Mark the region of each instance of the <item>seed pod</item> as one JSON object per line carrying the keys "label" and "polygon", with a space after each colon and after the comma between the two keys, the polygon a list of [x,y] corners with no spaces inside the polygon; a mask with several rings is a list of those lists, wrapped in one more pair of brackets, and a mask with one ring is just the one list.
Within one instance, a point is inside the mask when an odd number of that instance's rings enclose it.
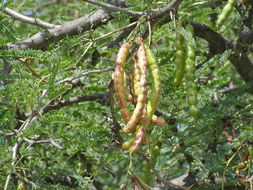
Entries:
{"label": "seed pod", "polygon": [[221,14],[218,15],[218,18],[216,22],[216,25],[218,29],[221,27],[224,22],[228,17],[236,3],[236,0],[228,0],[228,2],[223,9],[221,13]]}
{"label": "seed pod", "polygon": [[120,189],[121,190],[125,190],[127,188],[127,184],[121,184]]}
{"label": "seed pod", "polygon": [[146,108],[144,108],[142,121],[141,122],[136,131],[135,138],[133,143],[129,149],[130,155],[132,155],[137,152],[142,141],[144,137],[144,133],[145,133],[148,122],[147,123],[148,118],[147,120],[147,115]]}
{"label": "seed pod", "polygon": [[[122,148],[120,149],[124,150],[128,150],[133,144],[135,140],[135,138],[131,137],[131,138],[122,144]],[[148,137],[144,136],[142,139],[141,144],[143,145],[147,145],[151,143],[150,139]]]}
{"label": "seed pod", "polygon": [[134,138],[130,138],[128,141],[124,142],[122,146],[122,150],[128,150],[130,148],[134,141]]}
{"label": "seed pod", "polygon": [[[197,117],[199,111],[197,107],[197,95],[196,86],[194,82],[195,66],[195,60],[196,56],[194,47],[189,41],[187,44],[186,42],[187,49],[186,68],[186,72],[185,77],[187,80],[186,86],[187,90],[187,95],[186,93],[187,99],[187,101],[190,106],[189,113],[192,117]],[[194,37],[193,31],[193,27],[192,26],[188,24],[186,27],[186,29],[189,33],[192,38]]]}
{"label": "seed pod", "polygon": [[[150,95],[150,97],[155,99],[158,101],[160,94],[160,79],[159,68],[156,63],[156,60],[151,50],[146,46],[145,47],[147,52],[148,66],[149,66],[151,70],[152,84],[152,91]],[[136,103],[136,97],[138,96],[139,92],[140,73],[140,70],[138,66],[133,59],[131,62],[131,76],[130,81],[132,93],[132,101],[135,105]],[[153,124],[158,125],[162,125],[166,124],[166,121],[162,118],[155,115],[153,115],[151,121]],[[151,101],[155,104],[157,104],[157,102],[155,101]],[[156,108],[156,105],[154,105],[155,106]],[[154,109],[155,112],[155,107]],[[148,111],[149,113],[149,108]]]}
{"label": "seed pod", "polygon": [[153,117],[153,115],[156,109],[160,95],[160,91],[161,87],[160,78],[159,68],[157,64],[157,62],[154,55],[151,50],[151,49],[146,46],[147,53],[148,65],[151,71],[151,75],[152,83],[151,91],[147,105],[147,123],[149,123]]}
{"label": "seed pod", "polygon": [[134,66],[135,68],[135,59],[132,59],[130,63],[130,67],[129,78],[130,93],[132,96],[132,100],[130,101],[134,104],[136,104],[137,98],[135,94],[134,85],[135,87],[135,82],[134,77],[135,73],[134,68],[135,70]]}
{"label": "seed pod", "polygon": [[142,43],[139,48],[137,52],[137,62],[139,66],[141,75],[140,77],[139,90],[139,94],[137,98],[137,101],[136,106],[132,115],[130,119],[126,125],[124,126],[123,131],[125,133],[130,133],[135,131],[137,124],[139,124],[141,118],[143,114],[143,110],[146,102],[147,94],[147,87],[146,89],[147,79],[146,71],[147,59],[146,50],[144,44]]}
{"label": "seed pod", "polygon": [[115,93],[118,104],[120,107],[120,111],[125,122],[127,122],[131,117],[130,111],[128,110],[127,105],[126,107],[127,101],[125,95],[124,83],[125,79],[124,74],[124,68],[126,60],[127,57],[131,46],[129,43],[124,43],[126,44],[123,44],[118,53],[115,61],[116,65],[114,75],[114,83]]}
{"label": "seed pod", "polygon": [[142,140],[144,136],[145,131],[148,125],[152,119],[154,115],[153,115],[156,109],[157,104],[160,96],[160,90],[161,86],[160,81],[159,67],[157,66],[155,57],[151,50],[146,46],[145,45],[147,55],[147,59],[148,65],[151,71],[152,85],[152,87],[150,97],[148,101],[146,109],[145,107],[143,113],[143,118],[136,132],[135,140],[133,144],[129,149],[129,151],[131,155],[137,152],[139,148],[140,143]]}
{"label": "seed pod", "polygon": [[156,116],[157,115],[153,115],[152,118],[151,122],[156,125],[160,125],[159,126],[167,124],[166,123],[166,122],[164,118]]}
{"label": "seed pod", "polygon": [[125,72],[124,73],[124,93],[127,100],[128,101],[132,101],[132,97],[133,98],[130,92],[129,88],[127,88],[128,84],[127,86],[127,76]]}
{"label": "seed pod", "polygon": [[176,34],[176,41],[175,46],[177,50],[175,57],[176,67],[176,72],[174,82],[175,86],[179,87],[184,77],[185,71],[185,55],[184,48],[184,38],[178,31]]}
{"label": "seed pod", "polygon": [[139,88],[140,84],[139,84],[140,82],[141,72],[138,64],[135,62],[135,64],[133,66],[133,81],[134,79],[133,88],[134,94],[137,98],[139,94]]}

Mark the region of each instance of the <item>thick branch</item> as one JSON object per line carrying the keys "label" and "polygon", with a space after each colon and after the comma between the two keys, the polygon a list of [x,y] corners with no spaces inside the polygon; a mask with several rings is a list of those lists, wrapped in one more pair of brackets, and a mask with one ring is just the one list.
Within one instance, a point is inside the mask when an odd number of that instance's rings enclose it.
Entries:
{"label": "thick branch", "polygon": [[109,92],[104,92],[106,93],[100,93],[88,95],[84,95],[80,96],[72,97],[68,99],[62,100],[58,102],[53,102],[49,104],[42,109],[42,114],[45,114],[50,111],[59,109],[66,106],[81,102],[89,101],[93,101],[98,99],[102,99],[108,96],[109,94]]}
{"label": "thick branch", "polygon": [[249,82],[253,81],[253,64],[249,58],[246,51],[248,47],[244,44],[249,44],[253,42],[253,31],[251,30],[246,30],[241,33],[243,33],[237,41],[234,41],[226,39],[225,37],[218,33],[212,30],[207,26],[201,23],[196,22],[192,22],[193,28],[194,26],[195,35],[208,41],[210,47],[210,51],[211,55],[220,54],[222,54],[225,50],[232,49],[234,50],[234,54],[230,55],[229,59],[235,67],[237,71],[243,79],[245,82]]}
{"label": "thick branch", "polygon": [[207,26],[201,23],[197,22],[192,22],[191,24],[193,25],[195,33],[195,35],[203,39],[204,39],[209,42],[210,51],[211,55],[220,54],[221,54],[226,50],[228,45],[230,42],[230,41],[220,34],[214,31]]}
{"label": "thick branch", "polygon": [[[8,44],[5,46],[1,47],[1,49],[43,49],[47,48],[50,44],[54,43],[68,36],[70,36],[77,35],[89,30],[94,29],[106,23],[113,18],[111,14],[111,11],[107,9],[99,9],[95,11],[82,17],[72,21],[68,22],[65,23],[59,26],[55,26],[54,28],[45,30],[38,33],[23,41],[13,44]],[[117,1],[117,6],[121,7],[125,7],[126,5],[127,4],[122,1]]]}
{"label": "thick branch", "polygon": [[53,28],[56,26],[56,25],[43,21],[37,18],[33,18],[23,15],[12,10],[8,8],[6,8],[2,11],[6,14],[12,17],[13,19],[18,20],[22,22],[30,24],[44,28],[48,29]]}

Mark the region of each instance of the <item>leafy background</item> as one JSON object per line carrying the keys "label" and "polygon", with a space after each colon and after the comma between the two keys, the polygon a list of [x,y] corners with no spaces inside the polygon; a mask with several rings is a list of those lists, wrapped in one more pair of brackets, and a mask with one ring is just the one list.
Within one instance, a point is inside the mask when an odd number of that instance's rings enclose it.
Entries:
{"label": "leafy background", "polygon": [[[0,86],[0,127],[1,132],[0,141],[0,187],[3,188],[8,174],[15,172],[20,173],[11,180],[9,189],[16,189],[19,184],[24,182],[23,176],[32,183],[26,185],[26,189],[117,189],[126,179],[130,159],[128,151],[122,151],[113,132],[113,120],[110,107],[110,94],[94,101],[85,101],[59,108],[42,115],[23,132],[20,137],[1,135],[14,130],[20,121],[16,118],[20,115],[41,109],[52,100],[65,99],[77,96],[108,92],[112,71],[82,77],[78,86],[74,88],[71,84],[56,85],[56,82],[76,74],[86,71],[103,69],[114,65],[115,56],[119,47],[108,48],[107,44],[115,39],[120,34],[117,32],[95,41],[92,40],[126,25],[129,21],[130,16],[124,13],[114,12],[115,19],[93,30],[74,36],[67,37],[43,50],[0,50],[0,70],[4,70],[4,63],[8,63],[13,67],[10,74],[0,74],[0,80],[5,81],[5,85]],[[177,89],[173,84],[175,69],[174,59],[176,51],[174,47],[176,26],[186,15],[189,20],[203,23],[219,33],[231,39],[238,39],[238,33],[249,10],[253,6],[244,6],[239,2],[220,30],[215,29],[210,15],[220,13],[227,1],[208,1],[190,0],[181,2],[176,19],[168,23],[159,25],[152,30],[152,48],[157,58],[160,69],[162,88],[158,109],[167,122],[164,126],[149,126],[148,135],[154,143],[141,148],[141,154],[133,157],[132,173],[145,179],[145,158],[152,150],[157,141],[162,142],[160,153],[148,185],[152,186],[169,182],[169,180],[187,173],[193,174],[198,184],[204,184],[206,189],[220,188],[220,184],[214,183],[214,179],[221,179],[224,173],[226,161],[237,151],[240,144],[245,144],[251,151],[253,119],[253,95],[247,91],[249,84],[244,82],[228,59],[233,52],[231,49],[210,58],[206,55],[211,51],[206,40],[196,37],[197,64],[205,63],[196,72],[196,81],[198,88],[198,106],[200,110],[200,115],[196,120],[189,116],[184,85]],[[21,0],[13,1],[2,1],[1,10],[7,7],[25,15],[38,18],[53,24],[61,24],[78,18],[100,8],[82,1],[72,0],[59,1],[47,6],[48,1]],[[0,16],[0,45],[19,42],[39,32],[41,28],[14,20],[1,11]],[[12,160],[11,156],[12,148],[19,138],[35,138],[37,135],[40,140],[53,138],[62,149],[47,143],[32,145],[25,141],[20,148],[16,164],[11,166]],[[169,2],[152,0],[138,1],[129,0],[128,3],[136,5],[130,9],[138,11],[150,11],[163,7]],[[235,175],[235,170],[241,159],[238,153],[229,165],[225,173],[226,185],[232,184],[234,189],[242,187]],[[116,116],[121,128],[124,124],[119,112],[119,108],[114,101]],[[220,90],[232,83],[238,88],[224,93]],[[43,90],[49,91],[41,102],[37,103]],[[225,131],[233,136],[233,143],[227,142]],[[147,23],[143,23],[140,27],[140,34],[147,29]],[[127,135],[119,134],[123,140],[128,139]],[[246,173],[250,176],[252,171],[249,167]],[[98,57],[94,65],[95,53],[97,52]],[[184,30],[179,31],[184,34]]]}

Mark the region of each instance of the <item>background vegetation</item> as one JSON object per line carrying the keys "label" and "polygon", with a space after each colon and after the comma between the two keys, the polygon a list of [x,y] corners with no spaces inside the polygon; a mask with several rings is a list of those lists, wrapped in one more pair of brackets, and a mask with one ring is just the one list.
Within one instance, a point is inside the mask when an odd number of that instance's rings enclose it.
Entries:
{"label": "background vegetation", "polygon": [[[151,189],[221,189],[223,184],[223,189],[252,189],[253,90],[253,28],[253,0],[237,1],[228,17],[219,29],[214,24],[228,1],[216,0],[169,0],[122,1],[118,0],[101,2],[112,4],[121,9],[106,8],[80,0],[55,0],[51,1],[41,0],[7,0],[1,2],[0,23],[0,151],[0,189],[104,189],[109,190],[118,189],[123,182],[131,189],[131,177],[136,176],[144,181]],[[161,96],[156,114],[166,119],[166,125],[160,126],[150,125],[146,135],[153,141],[150,145],[142,146],[139,153],[130,158],[128,151],[121,151],[121,145],[128,137],[120,132],[124,124],[114,97],[111,79],[114,68],[114,59],[119,48],[126,39],[134,39],[138,35],[143,36],[146,40],[151,39],[151,48],[155,54],[159,64],[162,87]],[[192,118],[188,112],[189,107],[186,100],[185,79],[180,88],[173,84],[176,69],[174,60],[176,52],[175,45],[176,32],[182,33],[188,42],[192,40],[182,28],[178,27],[181,22],[191,23],[194,28],[196,57],[196,66],[195,81],[197,85],[199,114],[198,118]],[[150,158],[157,145],[159,148],[154,168],[147,170]],[[245,163],[243,171],[238,169],[240,163]],[[134,29],[136,34],[129,36]],[[151,22],[151,31],[148,29]]]}

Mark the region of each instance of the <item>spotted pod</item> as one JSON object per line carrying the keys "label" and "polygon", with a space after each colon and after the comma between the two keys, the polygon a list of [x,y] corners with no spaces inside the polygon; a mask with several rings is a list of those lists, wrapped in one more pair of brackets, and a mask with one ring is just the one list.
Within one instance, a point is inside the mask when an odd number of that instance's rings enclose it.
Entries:
{"label": "spotted pod", "polygon": [[[133,58],[130,63],[130,67],[129,78],[130,89],[130,93],[132,97],[131,102],[135,105],[137,101],[137,97],[135,93],[135,87],[136,83],[135,78],[135,62],[136,62],[134,58]],[[137,82],[139,82],[138,80]]]}
{"label": "spotted pod", "polygon": [[[186,86],[187,91],[186,95],[187,97],[187,101],[190,107],[189,110],[189,114],[193,117],[197,117],[199,112],[199,110],[197,107],[197,94],[196,85],[194,82],[194,77],[196,69],[195,68],[195,60],[196,58],[195,49],[192,43],[188,42],[187,44],[186,42],[187,51],[186,66],[185,68],[186,72],[185,77],[187,81]],[[188,24],[186,27],[186,29],[191,37],[194,38],[194,33],[192,25]]]}
{"label": "spotted pod", "polygon": [[228,17],[236,3],[236,0],[228,0],[228,2],[225,6],[222,11],[218,16],[218,18],[216,22],[216,25],[218,29],[220,28]]}
{"label": "spotted pod", "polygon": [[140,144],[141,146],[142,140],[143,140],[147,125],[148,125],[147,112],[146,108],[144,108],[143,115],[141,122],[138,126],[135,134],[135,138],[133,143],[129,149],[130,156],[131,155],[132,155],[138,151]]}
{"label": "spotted pod", "polygon": [[137,98],[140,92],[139,91],[139,90],[141,74],[141,72],[138,64],[135,62],[135,64],[133,66],[133,81],[134,79],[133,88],[134,94]]}
{"label": "spotted pod", "polygon": [[180,86],[181,83],[184,77],[185,73],[186,58],[185,53],[184,42],[184,38],[178,31],[176,34],[176,39],[175,46],[177,51],[176,52],[175,58],[176,68],[176,72],[175,76],[174,83],[176,87]]}
{"label": "spotted pod", "polygon": [[[150,95],[151,99],[148,102],[148,113],[150,113],[150,117],[151,116],[157,104],[158,100],[160,96],[160,90],[161,86],[160,81],[160,75],[159,68],[156,61],[155,57],[151,50],[146,46],[145,46],[147,53],[147,55],[148,65],[151,71],[152,83],[152,91]],[[131,77],[130,79],[132,99],[134,104],[136,103],[136,98],[138,97],[139,91],[140,74],[140,70],[134,59],[131,62],[131,70],[130,68],[131,73]],[[153,115],[151,121],[153,124],[158,125],[162,125],[166,124],[166,121],[161,117],[159,117],[155,115]],[[152,111],[152,112],[149,111],[153,110]]]}
{"label": "spotted pod", "polygon": [[127,105],[127,100],[125,96],[125,91],[124,87],[125,79],[124,68],[127,57],[131,46],[129,43],[126,43],[122,45],[122,46],[119,50],[118,54],[117,54],[115,62],[116,64],[115,70],[113,78],[114,78],[114,85],[115,93],[118,104],[120,108],[120,111],[125,122],[128,122],[131,117],[130,111],[129,110],[126,105]]}
{"label": "spotted pod", "polygon": [[152,82],[151,92],[148,100],[147,107],[144,108],[143,117],[137,129],[134,142],[132,146],[128,149],[131,155],[137,152],[145,133],[145,131],[148,125],[153,118],[155,118],[157,122],[158,117],[153,115],[156,109],[160,95],[161,84],[160,83],[160,77],[159,68],[157,64],[157,62],[154,55],[149,47],[145,46],[147,55],[147,62],[151,72],[151,76]]}
{"label": "spotted pod", "polygon": [[128,101],[130,101],[131,102],[133,98],[133,97],[130,92],[130,89],[128,87],[127,81],[128,83],[127,78],[128,78],[125,72],[124,73],[124,93],[127,100]]}
{"label": "spotted pod", "polygon": [[140,77],[139,88],[139,94],[137,98],[136,106],[130,119],[124,127],[123,130],[124,133],[130,133],[134,132],[141,119],[143,115],[143,110],[146,102],[147,96],[147,86],[146,88],[147,82],[147,77],[146,72],[147,60],[146,49],[143,43],[142,42],[136,54],[137,56],[137,63],[140,69],[140,73],[141,73]]}

